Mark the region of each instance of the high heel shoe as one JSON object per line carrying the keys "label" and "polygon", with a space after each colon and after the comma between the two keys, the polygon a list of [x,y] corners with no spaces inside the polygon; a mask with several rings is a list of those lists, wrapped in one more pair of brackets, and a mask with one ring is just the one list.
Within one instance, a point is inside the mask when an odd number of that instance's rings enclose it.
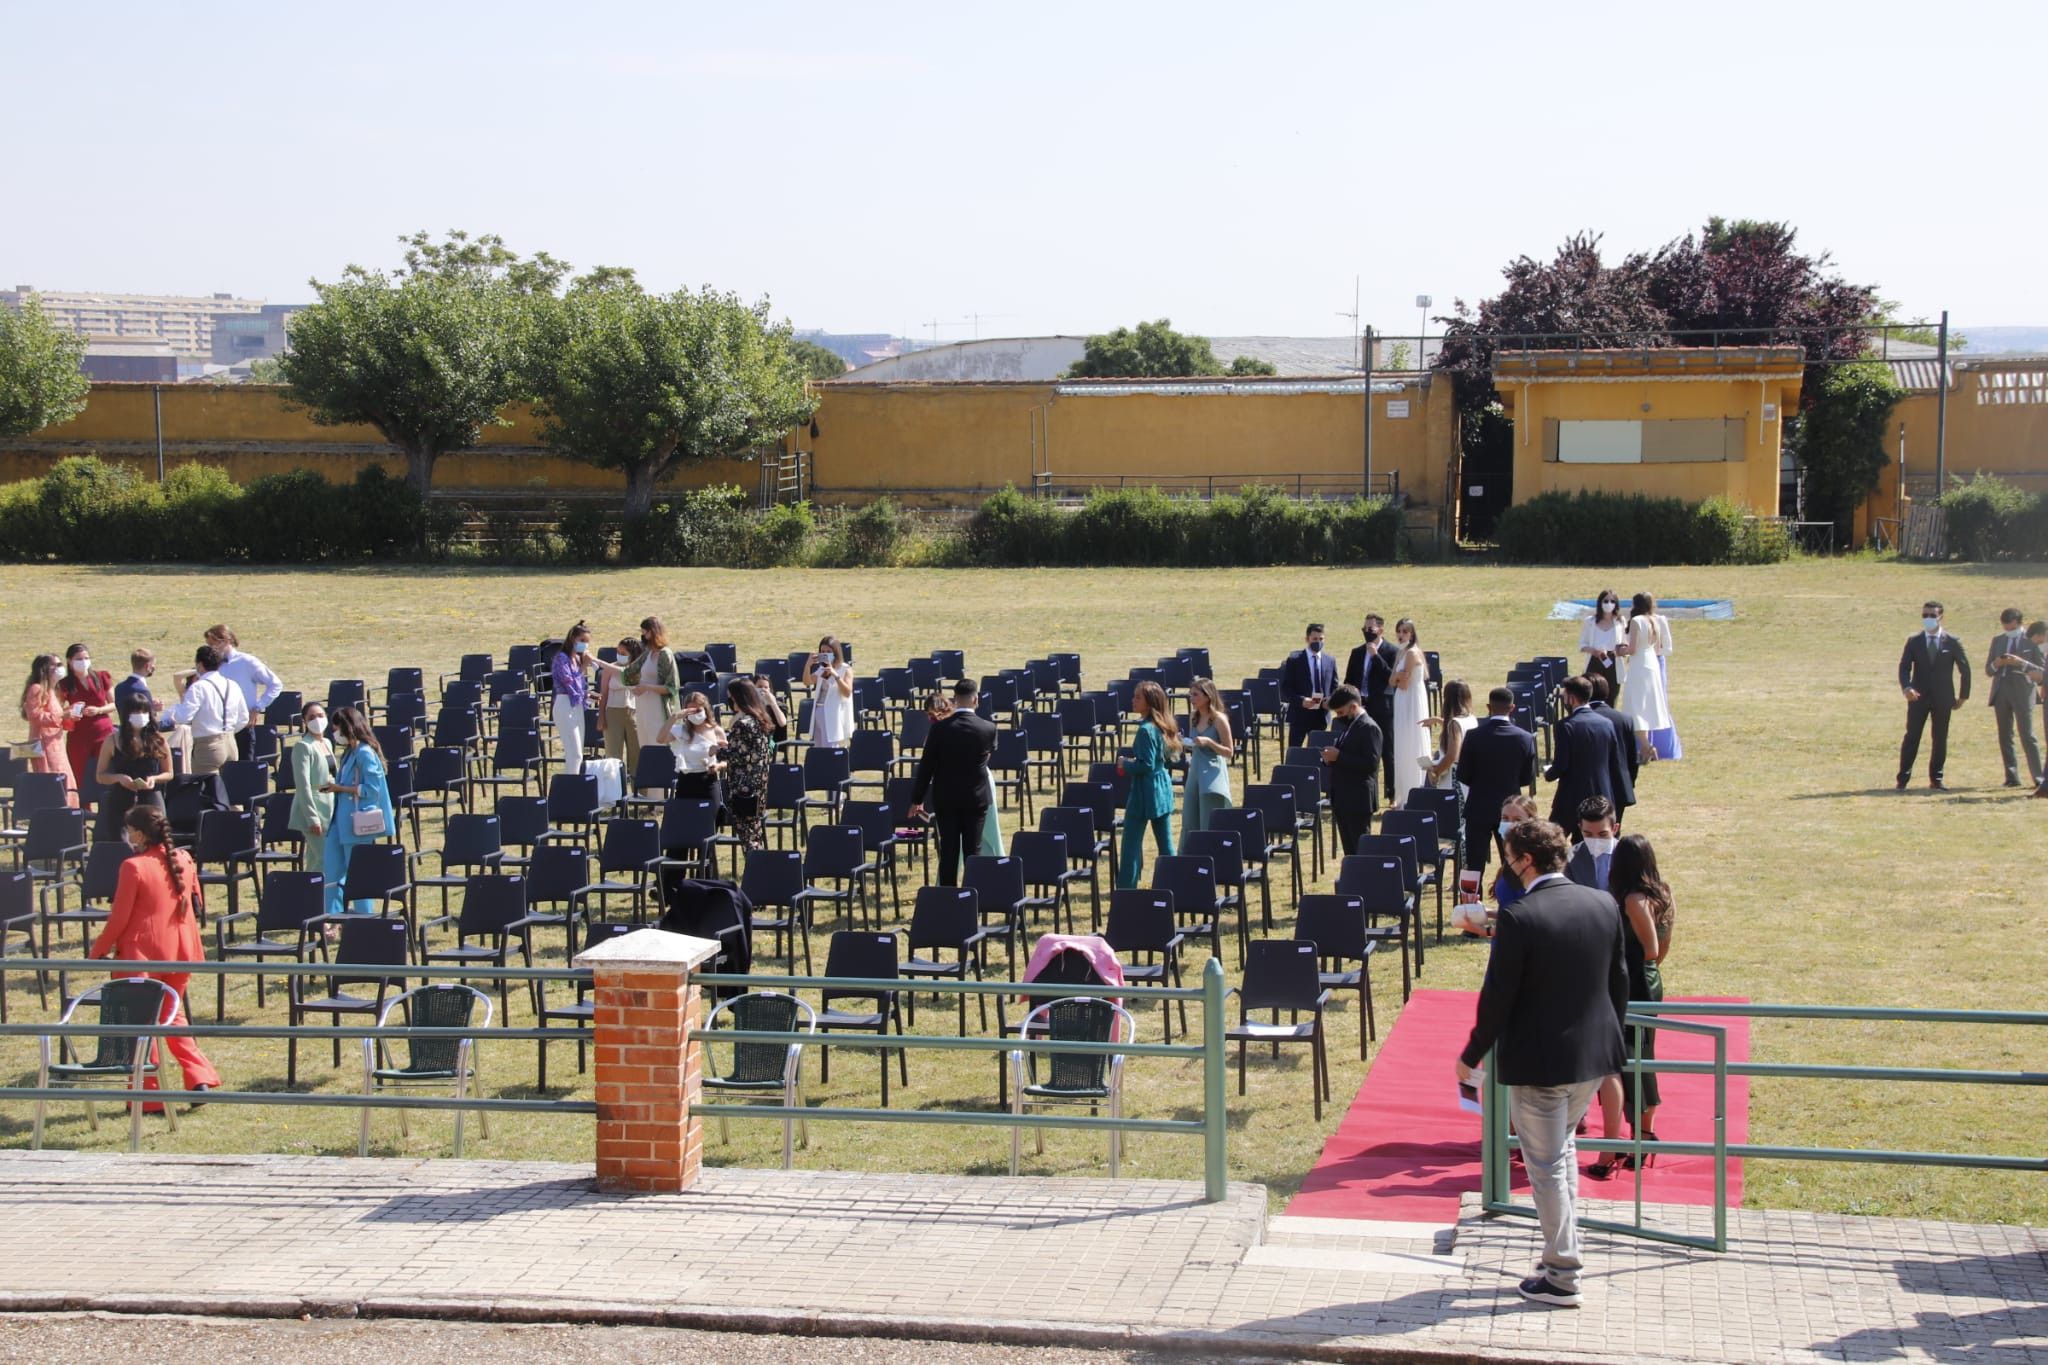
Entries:
{"label": "high heel shoe", "polygon": [[[1619,1164],[1625,1169],[1636,1169],[1636,1154],[1631,1151],[1618,1154]],[[1641,1168],[1647,1169],[1655,1164],[1658,1154],[1654,1152],[1647,1152],[1642,1154]],[[1656,1142],[1660,1140],[1654,1132],[1645,1131],[1641,1139],[1648,1142]]]}

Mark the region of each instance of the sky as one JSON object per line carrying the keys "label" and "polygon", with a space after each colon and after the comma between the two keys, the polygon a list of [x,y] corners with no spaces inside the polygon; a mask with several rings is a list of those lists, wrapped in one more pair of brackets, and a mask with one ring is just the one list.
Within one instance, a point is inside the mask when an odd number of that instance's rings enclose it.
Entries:
{"label": "sky", "polygon": [[1423,292],[1439,312],[1496,293],[1502,266],[1584,229],[1603,233],[1610,259],[1693,231],[1711,214],[1781,220],[1905,311],[1981,325],[2048,323],[2048,276],[2037,252],[2048,198],[2035,147],[2048,112],[2048,4],[1809,0],[1599,3],[1058,4],[477,4],[447,0],[312,6],[57,5],[0,0],[10,59],[0,110],[0,284],[303,300],[346,264],[395,265],[400,234],[461,228],[590,265],[630,265],[650,288],[711,285],[761,297],[799,327],[951,338],[1093,332],[1158,316],[1205,335],[1346,335],[1357,282],[1366,324],[1413,333]]}

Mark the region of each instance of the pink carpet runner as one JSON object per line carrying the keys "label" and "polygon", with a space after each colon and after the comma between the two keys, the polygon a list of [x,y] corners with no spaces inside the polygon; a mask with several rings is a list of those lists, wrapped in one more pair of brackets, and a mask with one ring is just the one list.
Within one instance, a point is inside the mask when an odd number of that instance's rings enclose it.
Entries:
{"label": "pink carpet runner", "polygon": [[[1470,1031],[1477,994],[1470,992],[1417,990],[1400,1013],[1355,1100],[1287,1210],[1288,1215],[1397,1221],[1456,1222],[1460,1197],[1481,1187],[1480,1117],[1459,1108],[1452,1066]],[[1663,1075],[1663,1104],[1656,1123],[1659,1136],[1670,1141],[1712,1141],[1713,1085],[1711,1075]],[[1712,1158],[1665,1155],[1643,1174],[1645,1202],[1710,1205],[1714,1194]],[[1672,1060],[1712,1060],[1712,1039],[1667,1031],[1658,1037],[1659,1054]],[[1748,1141],[1748,1079],[1728,1078],[1728,1142]],[[1634,1175],[1624,1170],[1605,1182],[1582,1178],[1584,1198],[1633,1199]],[[1748,1020],[1705,1017],[1697,1021],[1727,1027],[1729,1061],[1748,1060]],[[1743,1199],[1740,1162],[1729,1161],[1728,1200],[1733,1207]],[[1598,1103],[1589,1111],[1589,1131],[1599,1133]],[[1513,1186],[1525,1192],[1526,1180],[1516,1164]],[[1582,1171],[1596,1158],[1587,1152],[1579,1157]]]}

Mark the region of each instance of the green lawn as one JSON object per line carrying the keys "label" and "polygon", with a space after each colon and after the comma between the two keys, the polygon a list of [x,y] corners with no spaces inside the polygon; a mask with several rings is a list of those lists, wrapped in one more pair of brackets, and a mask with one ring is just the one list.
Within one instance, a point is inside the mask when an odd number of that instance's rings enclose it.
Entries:
{"label": "green lawn", "polygon": [[[587,616],[602,641],[660,613],[677,641],[737,640],[744,658],[789,652],[832,630],[853,641],[866,668],[945,644],[964,647],[977,672],[1056,650],[1079,650],[1094,682],[1184,645],[1207,645],[1227,682],[1281,659],[1313,617],[1346,649],[1364,610],[1416,617],[1423,642],[1481,693],[1520,657],[1572,650],[1577,628],[1544,619],[1553,600],[1614,588],[1735,599],[1736,621],[1677,623],[1671,691],[1688,758],[1647,771],[1633,828],[1653,838],[1678,901],[1678,930],[1665,977],[1673,994],[1739,995],[1762,1001],[2033,1008],[2048,955],[2039,920],[2042,832],[2048,806],[2002,790],[1990,710],[1976,700],[1956,718],[1946,795],[1891,790],[1902,707],[1892,674],[1923,597],[1938,597],[1976,660],[2003,605],[2048,615],[2048,574],[1996,568],[1920,567],[1849,559],[1759,568],[1593,572],[1475,567],[1216,571],[236,571],[177,568],[0,568],[6,645],[20,675],[30,655],[84,637],[110,669],[137,643],[181,664],[206,625],[225,619],[293,685],[318,690],[332,675],[379,677],[392,662],[451,670],[459,653],[541,638]],[[1756,1085],[1751,1130],[1758,1141],[2037,1153],[2048,1108],[2031,1092],[1802,1081]],[[2044,1220],[2048,1196],[2039,1178],[1870,1167],[1752,1163],[1749,1204],[1977,1220]],[[1232,1099],[1231,1174],[1293,1191],[1363,1077],[1352,1010],[1334,1017],[1335,1108],[1311,1121],[1304,1061],[1255,1061],[1248,1099]],[[2041,1069],[2039,1040],[2018,1030],[1764,1024],[1754,1034],[1759,1059]],[[815,1125],[807,1163],[923,1170],[994,1170],[1007,1158],[1000,1131]],[[214,1105],[169,1138],[153,1120],[146,1143],[163,1151],[353,1151],[353,1113]],[[953,1054],[919,1054],[903,1103],[954,1106],[993,1101],[992,1062]],[[471,1151],[496,1157],[587,1159],[588,1121],[506,1118]],[[1156,1116],[1192,1113],[1196,1068],[1133,1063],[1129,1109]],[[211,1048],[232,1086],[282,1084],[281,1044],[254,1041]],[[1141,1137],[1127,1168],[1145,1175],[1197,1175],[1197,1142]],[[845,1051],[814,1101],[874,1103],[874,1063]],[[1473,988],[1484,967],[1484,947],[1460,942],[1432,955],[1424,985]],[[1099,1171],[1097,1142],[1055,1132],[1039,1171]],[[533,1080],[531,1046],[506,1044],[487,1050],[492,1083],[524,1092]],[[770,1124],[746,1124],[713,1159],[767,1165],[778,1140]],[[52,1122],[56,1145],[116,1145],[126,1130],[110,1124],[93,1140],[74,1106]],[[416,1121],[408,1153],[446,1151],[446,1119]],[[1398,970],[1379,973],[1383,1031],[1398,999]],[[25,1111],[0,1116],[0,1142],[26,1143]],[[317,1052],[306,1075],[325,1087],[350,1088]],[[36,1017],[30,979],[14,977],[16,1018]],[[230,1017],[255,1018],[253,989],[230,995]],[[394,1115],[377,1123],[385,1151],[400,1151]],[[22,1076],[30,1050],[14,1045],[1,1072]],[[568,1050],[556,1048],[557,1076],[574,1077]]]}

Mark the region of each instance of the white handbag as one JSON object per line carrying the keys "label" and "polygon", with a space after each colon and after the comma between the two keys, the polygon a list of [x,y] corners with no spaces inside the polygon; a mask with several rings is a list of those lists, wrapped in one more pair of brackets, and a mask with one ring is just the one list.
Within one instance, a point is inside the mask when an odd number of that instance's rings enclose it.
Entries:
{"label": "white handbag", "polygon": [[372,807],[367,809],[360,809],[352,813],[351,824],[353,834],[359,838],[371,838],[388,834],[388,828],[384,810],[380,807]]}

